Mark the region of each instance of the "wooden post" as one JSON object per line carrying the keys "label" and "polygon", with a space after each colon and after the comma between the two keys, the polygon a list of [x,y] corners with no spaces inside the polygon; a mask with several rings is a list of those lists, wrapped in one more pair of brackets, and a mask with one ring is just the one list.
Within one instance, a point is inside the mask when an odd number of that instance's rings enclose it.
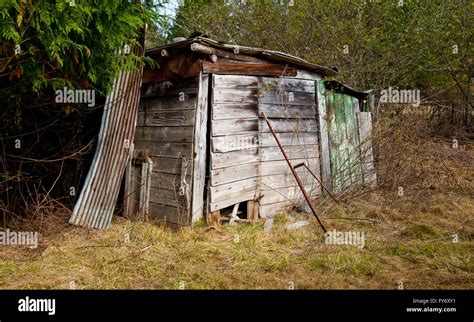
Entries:
{"label": "wooden post", "polygon": [[132,193],[133,193],[132,184],[133,162],[132,164],[133,158],[134,146],[133,142],[130,146],[130,148],[127,165],[126,168],[125,178],[124,199],[124,217],[130,219],[131,219],[133,215],[132,212],[132,207],[131,203],[133,202]]}
{"label": "wooden post", "polygon": [[256,221],[258,218],[258,203],[254,200],[249,200],[247,203],[247,219],[252,222]]}
{"label": "wooden post", "polygon": [[[319,139],[320,145],[321,175],[323,184],[329,189],[327,190],[332,190],[331,174],[330,155],[329,144],[328,123],[326,118],[327,114],[327,108],[326,103],[324,82],[325,81],[321,80],[316,81],[317,101],[317,107],[319,122]],[[323,188],[322,190],[323,194],[324,192]]]}
{"label": "wooden post", "polygon": [[364,186],[372,187],[376,186],[377,179],[376,174],[374,163],[373,155],[372,138],[371,139],[372,131],[372,120],[370,112],[359,112],[357,115],[359,130],[360,143],[361,155],[362,173],[363,181]]}

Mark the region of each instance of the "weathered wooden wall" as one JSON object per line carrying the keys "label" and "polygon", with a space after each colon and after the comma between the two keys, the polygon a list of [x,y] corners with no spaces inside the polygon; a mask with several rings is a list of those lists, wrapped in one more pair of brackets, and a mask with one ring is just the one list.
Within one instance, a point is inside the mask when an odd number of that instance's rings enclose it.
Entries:
{"label": "weathered wooden wall", "polygon": [[210,198],[209,210],[214,211],[248,200],[253,200],[258,194],[257,180],[259,168],[258,137],[258,80],[256,76],[213,75],[211,122],[210,183]]}
{"label": "weathered wooden wall", "polygon": [[[280,77],[266,76],[263,69],[251,76],[240,74],[209,74],[210,70],[201,70],[197,77],[153,83],[151,78],[143,87],[135,139],[135,155],[149,155],[154,161],[150,192],[149,216],[166,220],[169,224],[188,225],[199,220],[206,209],[212,212],[246,201],[257,200],[260,217],[270,217],[287,205],[298,205],[304,202],[302,194],[263,117],[265,112],[293,165],[303,162],[329,187],[339,190],[349,185],[362,182],[362,172],[360,160],[360,135],[370,136],[369,119],[364,115],[362,120],[358,120],[358,100],[352,96],[325,89],[324,82],[316,75],[298,70],[290,76]],[[303,166],[296,169],[308,193],[313,197],[322,193],[321,187]],[[203,201],[207,184],[207,204]],[[364,128],[360,133],[359,122]],[[365,161],[370,163],[371,155]]]}
{"label": "weathered wooden wall", "polygon": [[[260,169],[260,191],[261,195],[259,212],[262,217],[272,216],[278,210],[289,204],[298,204],[303,202],[303,197],[297,184],[267,125],[261,116],[264,111],[293,165],[305,162],[319,178],[320,176],[319,155],[316,113],[315,84],[313,80],[304,80],[285,78],[270,78],[262,77],[259,81],[259,130],[260,136],[259,145],[261,158]],[[306,189],[311,196],[315,196],[321,193],[321,188],[304,167],[297,169],[297,171]]]}
{"label": "weathered wooden wall", "polygon": [[[317,175],[319,175],[319,161],[314,81],[294,79],[228,75],[213,75],[211,136],[210,211],[218,210],[246,200],[260,199],[260,216],[270,216],[281,207],[294,202],[300,202],[302,196],[298,189],[297,184],[265,122],[260,116],[264,111],[270,119],[273,127],[282,142],[287,153],[294,164],[306,162]],[[301,167],[301,177],[307,189],[315,194],[320,193],[320,189],[309,174]]]}
{"label": "weathered wooden wall", "polygon": [[355,97],[329,90],[325,91],[327,111],[326,119],[328,120],[328,131],[331,167],[332,179],[332,186],[334,191],[341,191],[351,186],[362,184],[362,174],[360,154],[360,149],[359,128],[357,120],[357,113],[359,113],[359,100]]}
{"label": "weathered wooden wall", "polygon": [[150,218],[163,219],[168,223],[178,225],[189,225],[191,218],[190,213],[193,182],[193,139],[195,130],[196,110],[198,99],[198,78],[190,78],[177,81],[168,81],[157,83],[151,83],[144,85],[139,107],[137,128],[135,138],[135,155],[143,154],[150,156],[154,163],[151,181],[149,212]]}

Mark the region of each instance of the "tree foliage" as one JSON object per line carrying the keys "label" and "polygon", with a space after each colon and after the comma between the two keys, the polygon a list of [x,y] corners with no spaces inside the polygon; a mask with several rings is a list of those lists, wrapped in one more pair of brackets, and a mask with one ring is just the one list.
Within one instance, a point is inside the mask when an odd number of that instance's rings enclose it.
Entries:
{"label": "tree foliage", "polygon": [[389,1],[373,0],[358,1],[338,0],[327,1],[317,0],[273,0],[253,1],[191,0],[181,5],[170,37],[187,36],[196,30],[216,39],[237,44],[274,49],[294,54],[314,62],[329,66],[337,65],[340,71],[340,80],[363,89],[380,89],[389,87],[412,88],[420,89],[425,103],[430,103],[442,110],[451,109],[451,103],[455,101],[460,122],[466,126],[472,123],[472,101],[474,6],[472,1],[464,0],[393,0]]}
{"label": "tree foliage", "polygon": [[[104,96],[111,90],[114,78],[121,69],[129,70],[135,66],[137,61],[146,62],[144,58],[125,53],[125,45],[132,46],[136,44],[146,24],[152,26],[160,20],[158,1],[147,1],[150,6],[143,6],[140,1],[106,0],[0,0],[0,120],[0,210],[24,216],[30,204],[47,199],[37,196],[44,194],[62,198],[62,202],[74,203],[76,195],[70,193],[71,188],[78,190],[88,168],[100,124]],[[97,106],[91,107],[86,104],[56,104],[55,90],[65,88],[83,90],[95,90]]]}
{"label": "tree foliage", "polygon": [[157,17],[155,11],[132,2],[119,0],[59,0],[53,1],[5,0],[0,9],[0,40],[0,89],[2,97],[9,106],[19,106],[28,94],[35,93],[39,96],[45,95],[43,90],[60,88],[64,86],[78,88],[93,88],[104,94],[110,89],[114,77],[121,68],[132,68],[136,60],[141,59],[133,55],[125,55],[123,49],[125,44],[132,46],[146,23],[151,24]]}

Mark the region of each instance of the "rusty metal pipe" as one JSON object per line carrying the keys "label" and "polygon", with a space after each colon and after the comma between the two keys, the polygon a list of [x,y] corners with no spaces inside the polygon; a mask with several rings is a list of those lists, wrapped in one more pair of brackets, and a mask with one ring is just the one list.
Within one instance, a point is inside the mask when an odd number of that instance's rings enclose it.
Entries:
{"label": "rusty metal pipe", "polygon": [[334,196],[319,179],[310,169],[305,163],[301,163],[296,166],[295,167],[305,166],[306,168],[310,173],[318,182],[335,202],[347,213],[344,208],[338,201]]}
{"label": "rusty metal pipe", "polygon": [[293,175],[296,180],[299,187],[302,192],[304,197],[308,204],[313,214],[317,220],[325,234],[327,231],[326,229],[317,215],[315,210],[313,206],[310,201],[310,199],[299,177],[287,156],[283,148],[270,123],[264,111],[263,113],[262,113],[268,126],[269,126],[270,131],[274,138],[284,157],[290,168]]}

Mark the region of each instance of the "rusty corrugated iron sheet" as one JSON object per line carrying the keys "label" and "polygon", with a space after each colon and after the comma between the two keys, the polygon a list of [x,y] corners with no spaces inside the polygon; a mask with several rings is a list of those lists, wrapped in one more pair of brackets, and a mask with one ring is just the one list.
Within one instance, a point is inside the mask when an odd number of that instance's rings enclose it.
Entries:
{"label": "rusty corrugated iron sheet", "polygon": [[[132,146],[137,119],[137,113],[139,101],[143,66],[137,63],[137,69],[132,71],[122,71],[115,80],[112,92],[107,96],[95,155],[81,192],[70,219],[69,223],[86,227],[104,229],[109,227],[115,207],[122,179]],[[135,46],[130,50],[137,56],[144,56],[143,44],[139,46]]]}

